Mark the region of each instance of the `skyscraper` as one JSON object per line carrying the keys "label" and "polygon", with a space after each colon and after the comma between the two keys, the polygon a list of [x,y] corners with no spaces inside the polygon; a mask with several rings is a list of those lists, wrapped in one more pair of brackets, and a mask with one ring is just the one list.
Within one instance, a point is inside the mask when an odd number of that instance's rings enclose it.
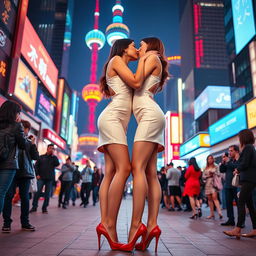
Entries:
{"label": "skyscraper", "polygon": [[184,140],[186,140],[194,135],[199,131],[207,130],[208,126],[215,121],[221,116],[226,113],[226,110],[208,110],[196,120],[194,117],[194,101],[208,85],[216,85],[220,86],[229,85],[228,78],[228,64],[226,50],[224,19],[224,7],[223,0],[182,0],[180,5],[181,57],[182,55],[181,70],[181,74],[183,85],[183,130]]}
{"label": "skyscraper", "polygon": [[71,40],[72,25],[72,21],[74,4],[74,0],[30,0],[29,3],[28,16],[39,36],[46,48],[56,65],[59,71],[59,76],[63,77],[67,79],[68,77],[68,72],[69,52]]}
{"label": "skyscraper", "polygon": [[225,23],[226,37],[227,49],[229,64],[229,74],[230,82],[232,85],[232,104],[233,108],[238,107],[256,95],[256,57],[255,59],[256,51],[256,1],[254,0],[247,0],[243,1],[235,0],[225,0]]}

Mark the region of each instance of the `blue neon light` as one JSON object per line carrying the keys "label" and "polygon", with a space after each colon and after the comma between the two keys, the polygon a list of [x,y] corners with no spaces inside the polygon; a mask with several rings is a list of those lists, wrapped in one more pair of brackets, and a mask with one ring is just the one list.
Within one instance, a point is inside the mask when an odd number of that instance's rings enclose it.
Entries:
{"label": "blue neon light", "polygon": [[233,18],[235,36],[236,50],[237,55],[254,36],[256,34],[255,23],[253,5],[253,1],[251,0],[232,0],[232,4]]}
{"label": "blue neon light", "polygon": [[245,109],[245,105],[244,105],[239,108],[235,110],[209,127],[210,141],[211,146],[231,137],[232,137],[239,133],[240,130],[248,128],[247,127],[246,116]]}

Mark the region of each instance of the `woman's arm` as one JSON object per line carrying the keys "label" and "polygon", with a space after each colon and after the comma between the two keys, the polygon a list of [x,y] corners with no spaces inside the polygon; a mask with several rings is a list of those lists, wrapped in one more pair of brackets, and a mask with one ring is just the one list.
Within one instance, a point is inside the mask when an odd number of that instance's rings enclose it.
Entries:
{"label": "woman's arm", "polygon": [[126,84],[134,89],[138,89],[142,86],[145,79],[144,73],[145,61],[149,56],[154,54],[156,52],[154,51],[148,51],[144,56],[139,59],[138,66],[135,74],[131,71],[120,56],[115,56],[112,60],[112,67],[114,70]]}
{"label": "woman's arm", "polygon": [[144,80],[147,79],[148,76],[152,74],[154,70],[159,66],[157,65],[162,65],[160,61],[158,56],[155,54],[150,54],[152,55],[148,56],[146,60],[145,59]]}

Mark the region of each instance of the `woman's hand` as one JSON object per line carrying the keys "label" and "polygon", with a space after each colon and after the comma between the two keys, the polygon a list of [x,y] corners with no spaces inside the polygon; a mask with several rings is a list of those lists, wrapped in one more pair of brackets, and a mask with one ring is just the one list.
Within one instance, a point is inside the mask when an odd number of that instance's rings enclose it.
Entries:
{"label": "woman's hand", "polygon": [[233,175],[236,175],[237,174],[238,176],[239,172],[236,168],[235,171],[234,170]]}
{"label": "woman's hand", "polygon": [[140,57],[141,60],[145,60],[151,55],[155,55],[160,56],[158,52],[159,51],[152,50],[151,51],[147,51],[144,55]]}

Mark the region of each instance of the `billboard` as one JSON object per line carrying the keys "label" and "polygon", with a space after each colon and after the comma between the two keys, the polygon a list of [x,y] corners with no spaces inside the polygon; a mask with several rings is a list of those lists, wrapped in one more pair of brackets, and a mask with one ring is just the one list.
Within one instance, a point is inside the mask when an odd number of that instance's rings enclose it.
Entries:
{"label": "billboard", "polygon": [[234,136],[239,133],[240,130],[248,128],[247,127],[246,117],[245,110],[245,105],[243,105],[215,123],[210,126],[209,129],[210,138],[211,146],[231,137]]}
{"label": "billboard", "polygon": [[210,147],[210,139],[209,134],[205,133],[201,133],[199,134],[187,141],[183,144],[180,147],[180,156],[183,156],[201,147]]}
{"label": "billboard", "polygon": [[39,89],[38,88],[38,93],[36,110],[35,112],[38,117],[42,120],[51,128],[53,128],[53,124],[55,112],[55,105],[51,99],[44,93]]}
{"label": "billboard", "polygon": [[17,13],[17,0],[15,1],[7,0],[4,0],[0,1],[0,15],[1,19],[0,27],[2,27],[2,26],[10,33],[10,37],[12,37],[14,33],[16,19]]}
{"label": "billboard", "polygon": [[254,36],[256,32],[255,27],[254,13],[253,6],[253,0],[232,0],[233,24],[234,23],[235,42],[236,46],[236,53],[238,54]]}
{"label": "billboard", "polygon": [[28,18],[26,17],[23,36],[22,39],[21,52],[24,57],[31,67],[35,72],[48,90],[55,99],[56,97],[57,84],[58,74],[58,70],[38,36]]}
{"label": "billboard", "polygon": [[256,127],[256,98],[254,99],[248,103],[246,104],[247,116],[248,128],[250,129]]}
{"label": "billboard", "polygon": [[61,125],[61,130],[60,134],[63,138],[67,139],[68,133],[68,128],[69,116],[70,100],[70,99],[67,93],[65,92],[64,91],[63,100],[62,116]]}
{"label": "billboard", "polygon": [[9,71],[9,59],[8,55],[4,52],[0,50],[0,90],[1,88],[4,92],[6,89],[6,81],[7,75]]}
{"label": "billboard", "polygon": [[232,105],[231,104],[231,96],[230,87],[228,86],[207,86],[204,90],[197,98],[194,103],[194,118],[196,119],[198,118],[209,109],[231,109]]}
{"label": "billboard", "polygon": [[15,84],[14,95],[18,98],[28,107],[33,111],[35,110],[37,91],[38,82],[36,78],[23,62],[19,60],[17,73],[16,80]]}

